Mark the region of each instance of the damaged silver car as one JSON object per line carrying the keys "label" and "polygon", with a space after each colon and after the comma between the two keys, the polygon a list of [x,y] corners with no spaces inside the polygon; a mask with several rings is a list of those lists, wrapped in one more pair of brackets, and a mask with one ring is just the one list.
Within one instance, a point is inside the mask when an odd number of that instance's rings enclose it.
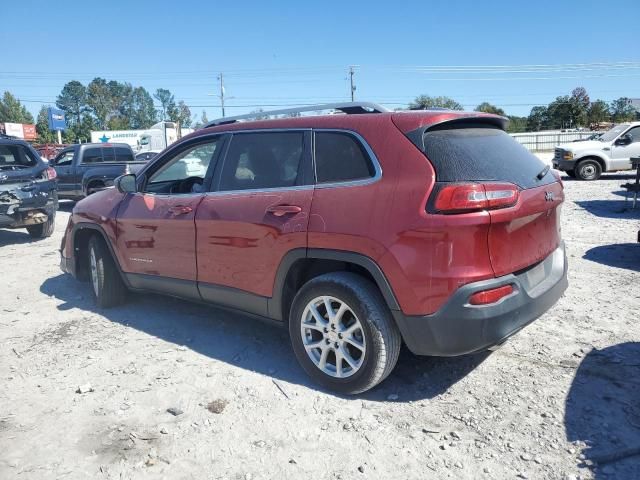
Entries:
{"label": "damaged silver car", "polygon": [[58,204],[56,174],[55,170],[48,165],[29,144],[24,141],[0,136],[0,228],[26,228],[29,234],[35,238],[44,238],[49,236],[53,233],[55,222],[55,217]]}

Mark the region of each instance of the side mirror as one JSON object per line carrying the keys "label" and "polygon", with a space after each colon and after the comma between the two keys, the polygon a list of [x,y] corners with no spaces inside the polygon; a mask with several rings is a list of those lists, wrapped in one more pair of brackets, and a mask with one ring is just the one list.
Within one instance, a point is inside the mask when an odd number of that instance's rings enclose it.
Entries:
{"label": "side mirror", "polygon": [[628,145],[632,142],[632,138],[629,134],[625,134],[620,137],[615,141],[615,145],[621,146]]}
{"label": "side mirror", "polygon": [[136,193],[137,189],[136,180],[136,174],[126,174],[118,177],[114,180],[114,184],[118,191],[122,193]]}

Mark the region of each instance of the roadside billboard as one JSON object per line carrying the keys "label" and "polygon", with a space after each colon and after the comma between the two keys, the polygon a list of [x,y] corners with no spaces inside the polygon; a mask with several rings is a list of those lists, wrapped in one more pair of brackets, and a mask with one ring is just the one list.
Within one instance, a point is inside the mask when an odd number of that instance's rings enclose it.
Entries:
{"label": "roadside billboard", "polygon": [[37,136],[36,129],[35,125],[31,124],[7,123],[0,123],[0,132],[13,137],[26,140],[31,141],[35,140]]}
{"label": "roadside billboard", "polygon": [[63,131],[67,129],[64,111],[49,106],[48,111],[48,123],[50,131]]}

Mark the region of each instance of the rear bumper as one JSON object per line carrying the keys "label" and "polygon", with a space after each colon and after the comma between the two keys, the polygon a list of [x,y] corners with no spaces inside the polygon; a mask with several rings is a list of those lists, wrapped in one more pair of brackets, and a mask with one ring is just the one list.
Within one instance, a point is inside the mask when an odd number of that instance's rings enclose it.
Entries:
{"label": "rear bumper", "polygon": [[76,277],[76,271],[75,260],[74,258],[70,258],[64,257],[64,256],[61,251],[60,267],[63,272],[68,273],[75,277]]}
{"label": "rear bumper", "polygon": [[[562,245],[537,266],[518,275],[512,274],[493,279],[473,283],[462,286],[438,312],[425,316],[404,316],[402,312],[394,311],[394,316],[406,344],[414,354],[436,356],[455,356],[484,350],[501,343],[543,314],[556,303],[568,286],[567,273],[568,268],[564,245]],[[494,304],[483,306],[468,305],[469,298],[473,293],[509,284],[514,286],[514,293]]]}

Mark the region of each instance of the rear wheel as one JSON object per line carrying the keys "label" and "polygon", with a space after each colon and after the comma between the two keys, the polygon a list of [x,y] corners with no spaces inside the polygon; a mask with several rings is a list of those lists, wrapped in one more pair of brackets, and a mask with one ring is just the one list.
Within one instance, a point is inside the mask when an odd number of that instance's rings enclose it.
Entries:
{"label": "rear wheel", "polygon": [[34,238],[46,238],[52,235],[55,227],[55,213],[49,214],[46,222],[35,225],[31,225],[26,227],[27,230],[30,236]]}
{"label": "rear wheel", "polygon": [[88,249],[88,260],[89,270],[93,293],[97,306],[101,308],[109,308],[123,303],[126,297],[127,291],[122,279],[109,250],[101,237],[95,235],[89,240]]}
{"label": "rear wheel", "polygon": [[600,177],[602,172],[602,168],[599,163],[595,160],[589,159],[585,159],[578,163],[575,170],[576,177],[582,180],[596,180]]}
{"label": "rear wheel", "polygon": [[94,182],[90,184],[89,184],[87,188],[87,196],[91,195],[95,193],[105,189],[105,185],[101,182]]}
{"label": "rear wheel", "polygon": [[383,381],[391,372],[397,361],[401,344],[401,337],[389,310],[376,286],[361,276],[346,272],[337,272],[316,277],[303,286],[294,299],[289,321],[290,336],[296,357],[306,372],[321,385],[344,394],[354,394],[366,391]]}

